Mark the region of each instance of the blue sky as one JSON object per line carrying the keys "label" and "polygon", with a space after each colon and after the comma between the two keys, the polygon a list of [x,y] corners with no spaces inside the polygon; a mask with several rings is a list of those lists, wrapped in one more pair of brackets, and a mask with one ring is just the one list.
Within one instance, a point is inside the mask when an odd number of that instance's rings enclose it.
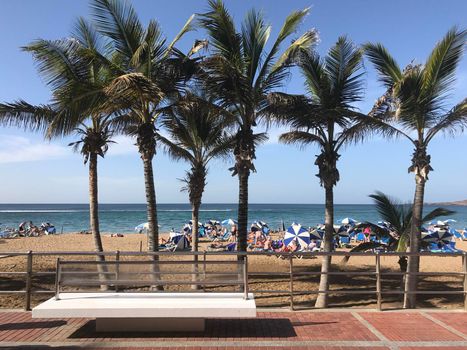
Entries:
{"label": "blue sky", "polygon": [[[232,1],[225,2],[238,22],[242,19],[246,11],[252,7],[263,10],[273,27],[275,36],[285,16],[292,10],[312,6],[311,13],[306,19],[300,31],[315,27],[320,33],[319,53],[324,54],[340,35],[346,34],[357,44],[372,41],[382,42],[403,66],[411,61],[423,62],[437,41],[454,25],[466,27],[467,2],[462,0],[444,2],[432,0],[406,1],[400,0],[388,2],[374,1],[295,0],[291,1]],[[72,153],[67,145],[73,138],[45,142],[39,135],[12,128],[0,128],[0,175],[2,186],[0,193],[0,203],[67,203],[86,202],[88,198],[87,170],[80,155]],[[5,102],[21,98],[33,103],[46,103],[50,92],[37,73],[30,55],[21,51],[20,47],[38,38],[55,39],[68,36],[76,17],[90,15],[88,0],[65,1],[61,0],[3,0],[1,4],[0,25],[2,52],[0,56],[0,101]],[[407,173],[412,151],[410,145],[404,140],[369,139],[362,144],[344,149],[339,164],[341,179],[335,191],[336,203],[368,203],[368,194],[380,190],[406,201],[412,199],[414,184],[413,175]],[[256,165],[258,172],[250,177],[250,201],[254,203],[322,203],[324,195],[315,176],[317,169],[313,164],[317,149],[309,148],[303,151],[276,143],[280,130],[272,129],[270,141],[258,149]],[[145,199],[142,166],[132,140],[119,136],[104,160],[100,162],[100,201],[107,203],[143,203]],[[467,145],[467,135],[454,138],[439,137],[431,146],[433,171],[426,192],[427,201],[459,200],[467,198],[465,149]],[[205,1],[161,0],[134,0],[133,4],[145,24],[152,18],[158,19],[168,38],[172,38],[192,13],[203,12],[207,6]],[[154,163],[158,201],[164,203],[187,202],[187,194],[180,191],[181,184],[177,179],[183,177],[187,164],[175,163],[159,151]],[[211,163],[204,201],[229,203],[237,200],[237,178],[232,178],[227,170],[233,161]],[[366,62],[366,99],[357,106],[367,112],[375,100],[382,92],[371,66]],[[456,84],[452,94],[452,102],[462,100],[467,89],[467,58],[464,57],[458,71]],[[283,90],[295,93],[303,92],[303,82],[299,74],[294,73]],[[184,37],[179,46],[185,52],[196,38],[205,38],[205,33],[198,31]]]}

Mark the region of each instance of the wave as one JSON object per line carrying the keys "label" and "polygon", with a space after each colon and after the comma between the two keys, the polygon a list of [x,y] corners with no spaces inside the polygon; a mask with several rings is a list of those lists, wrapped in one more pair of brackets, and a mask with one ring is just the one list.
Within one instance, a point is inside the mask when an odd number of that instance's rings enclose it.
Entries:
{"label": "wave", "polygon": [[[163,210],[158,209],[158,212],[190,212],[193,210],[189,209],[161,209]],[[234,210],[235,209],[200,209],[200,212],[230,212]]]}
{"label": "wave", "polygon": [[[78,213],[82,212],[84,213],[90,211],[87,209],[27,209],[15,210],[0,210],[0,213]],[[132,209],[128,210],[122,209],[112,209],[108,210],[104,209],[98,212],[145,212],[146,208],[138,210]],[[158,212],[191,212],[191,209],[158,209]],[[233,211],[233,209],[200,209],[200,212],[229,212]]]}
{"label": "wave", "polygon": [[82,212],[86,212],[89,210],[76,210],[66,209],[60,210],[54,209],[46,210],[38,209],[40,210],[30,209],[26,209],[24,210],[0,210],[0,213],[73,213]]}

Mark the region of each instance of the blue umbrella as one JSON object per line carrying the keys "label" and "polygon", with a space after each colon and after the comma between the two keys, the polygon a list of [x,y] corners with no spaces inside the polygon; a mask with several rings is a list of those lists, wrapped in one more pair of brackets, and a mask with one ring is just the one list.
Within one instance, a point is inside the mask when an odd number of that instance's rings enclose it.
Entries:
{"label": "blue umbrella", "polygon": [[285,245],[289,245],[295,240],[297,244],[299,244],[302,248],[306,248],[310,243],[310,234],[307,229],[296,223],[293,223],[287,230],[284,236],[284,241]]}

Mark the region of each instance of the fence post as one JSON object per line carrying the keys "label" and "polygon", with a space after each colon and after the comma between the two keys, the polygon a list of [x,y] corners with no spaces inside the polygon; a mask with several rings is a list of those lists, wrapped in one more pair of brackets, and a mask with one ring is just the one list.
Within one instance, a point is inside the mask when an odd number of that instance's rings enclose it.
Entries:
{"label": "fence post", "polygon": [[294,306],[293,295],[294,294],[293,287],[293,253],[289,253],[289,265],[290,283],[290,287],[289,285],[290,293],[290,310],[292,311],[294,310]]}
{"label": "fence post", "polygon": [[377,303],[377,307],[378,311],[382,311],[382,297],[381,278],[381,264],[379,252],[377,250],[376,255],[376,285]]}
{"label": "fence post", "polygon": [[247,300],[248,300],[249,297],[248,296],[249,291],[248,284],[248,257],[249,256],[245,255],[243,261],[243,274],[244,292],[244,299]]}
{"label": "fence post", "polygon": [[[118,281],[119,279],[119,266],[120,256],[120,252],[118,249],[116,252],[115,261],[116,259],[115,272],[115,280]],[[118,292],[118,285],[116,282],[115,287],[115,291]]]}
{"label": "fence post", "polygon": [[206,279],[206,249],[203,253],[203,290],[205,293],[206,289],[206,283],[205,285]]}
{"label": "fence post", "polygon": [[463,283],[464,297],[464,310],[467,311],[467,253],[465,252],[464,252],[462,257],[463,263],[463,267],[464,279]]}
{"label": "fence post", "polygon": [[27,257],[27,261],[26,288],[25,292],[26,294],[25,300],[25,304],[24,308],[26,312],[27,311],[31,310],[31,301],[32,281],[32,269],[33,265],[32,258],[33,258],[32,251],[28,251]]}

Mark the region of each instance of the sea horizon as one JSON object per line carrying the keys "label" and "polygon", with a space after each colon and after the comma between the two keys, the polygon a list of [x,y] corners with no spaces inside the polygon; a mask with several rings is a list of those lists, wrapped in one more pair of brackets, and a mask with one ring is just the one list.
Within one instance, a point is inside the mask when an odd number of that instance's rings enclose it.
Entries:
{"label": "sea horizon", "polygon": [[[16,228],[21,222],[31,221],[38,226],[43,222],[48,222],[54,225],[59,233],[79,232],[89,230],[89,205],[85,203],[1,203],[0,208],[0,226],[5,227],[11,227]],[[324,204],[282,203],[249,203],[249,225],[254,221],[259,220],[267,222],[272,229],[278,229],[283,222],[287,226],[294,222],[307,226],[316,226],[324,221]],[[133,233],[135,226],[147,221],[146,214],[146,203],[101,203],[99,207],[101,232],[124,233]],[[159,203],[157,212],[161,232],[167,232],[172,229],[179,231],[191,218],[191,206],[187,203]],[[373,204],[335,204],[335,224],[347,216],[359,221],[368,221],[376,223],[381,220]],[[200,210],[200,221],[205,222],[212,219],[221,221],[230,218],[236,219],[237,213],[237,203],[204,203]],[[458,230],[467,227],[467,207],[457,206],[443,206],[457,212],[448,218],[458,221],[452,226]],[[434,209],[435,205],[425,205],[426,210]]]}

